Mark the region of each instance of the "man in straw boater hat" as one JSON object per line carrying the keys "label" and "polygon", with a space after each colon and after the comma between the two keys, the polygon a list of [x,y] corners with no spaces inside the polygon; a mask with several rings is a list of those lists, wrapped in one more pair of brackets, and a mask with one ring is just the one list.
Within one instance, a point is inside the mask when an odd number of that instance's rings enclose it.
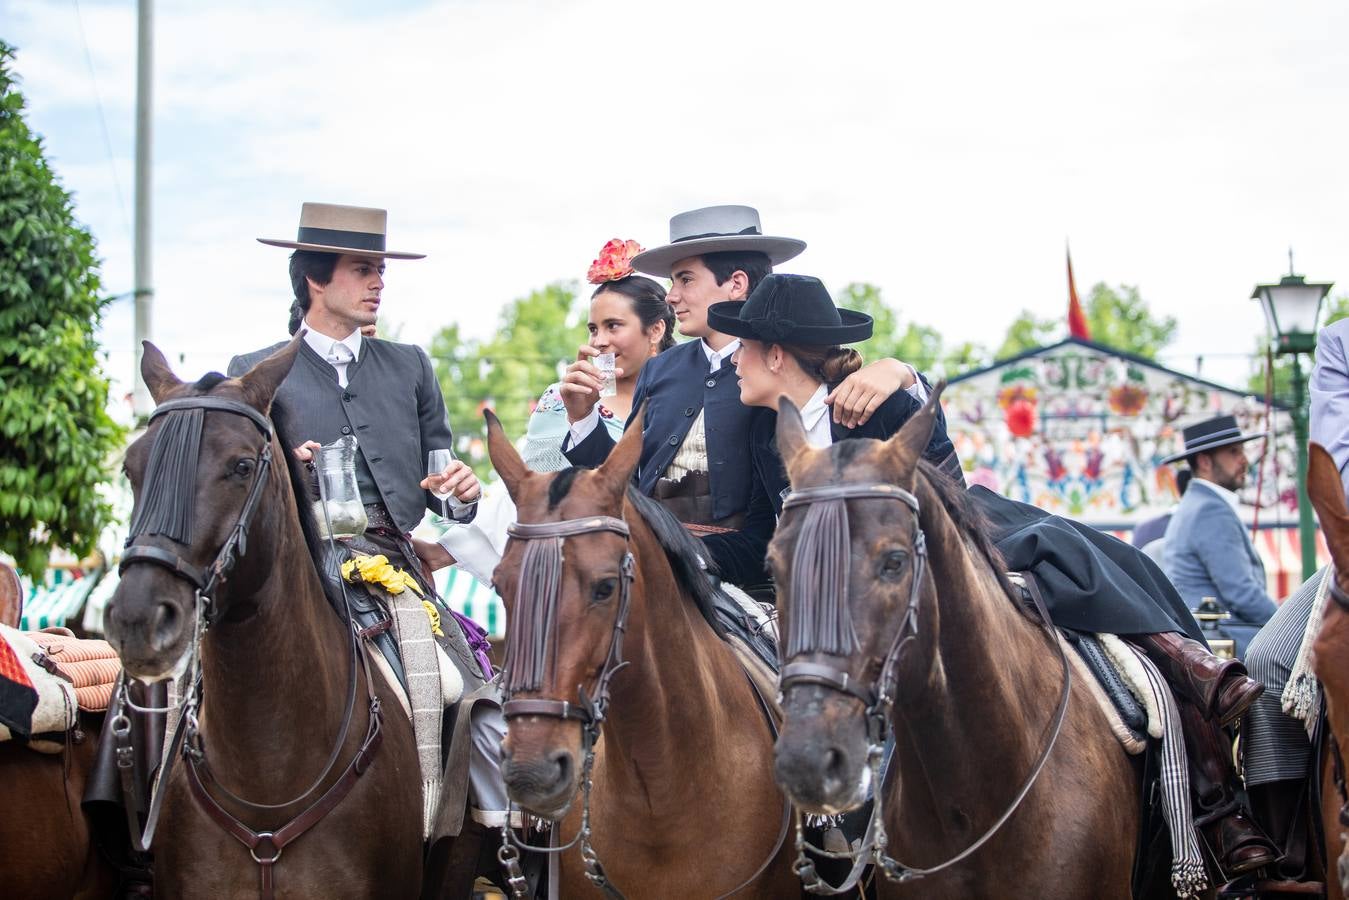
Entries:
{"label": "man in straw boater hat", "polygon": [[[504,822],[509,808],[500,769],[500,749],[505,729],[494,686],[484,633],[475,624],[444,607],[409,538],[428,509],[465,523],[473,518],[481,488],[470,467],[453,457],[441,472],[426,475],[429,452],[454,447],[444,401],[428,355],[419,346],[372,338],[361,331],[374,325],[382,299],[386,259],[421,259],[425,255],[386,248],[386,210],[304,202],[296,240],[258,238],[264,244],[292,249],[289,268],[292,287],[291,330],[303,332],[303,343],[291,371],[276,392],[271,412],[280,440],[302,461],[310,461],[319,447],[350,436],[357,440],[356,480],[368,522],[365,534],[338,543],[338,555],[385,556],[391,565],[411,575],[444,626],[432,651],[414,638],[432,635],[429,613],[409,591],[397,598],[370,584],[347,588],[360,615],[376,621],[375,632],[391,623],[402,645],[389,664],[408,686],[418,746],[423,749],[424,827],[432,843],[445,835],[478,840]],[[441,784],[440,742],[442,696],[435,679],[407,677],[439,671],[451,685],[455,675],[445,669],[448,661],[463,682],[458,717],[471,716],[471,733],[451,742]],[[284,346],[285,341],[232,359],[228,371],[236,377]],[[455,502],[444,506],[432,491],[450,495]],[[320,569],[334,573],[338,566],[329,560]]]}
{"label": "man in straw boater hat", "polygon": [[[670,242],[635,256],[632,267],[645,274],[672,279],[667,299],[676,314],[680,334],[697,339],[677,345],[644,364],[634,393],[633,410],[644,404],[642,454],[636,474],[638,489],[656,498],[685,524],[737,530],[744,525],[752,481],[748,445],[751,423],[759,411],[741,404],[732,358],[740,340],[709,327],[706,309],[715,302],[745,299],[774,267],[799,255],[807,245],[800,239],[764,235],[757,210],[749,206],[722,205],[681,213],[670,219]],[[597,402],[601,374],[589,361],[595,350],[583,346],[559,385],[571,425],[562,450],[572,464],[594,466],[604,461],[615,442],[606,429],[598,426]],[[853,425],[863,421],[897,389],[923,390],[914,369],[894,360],[881,360],[848,377],[830,397],[836,419]],[[757,567],[753,579],[762,583],[762,569]]]}
{"label": "man in straw boater hat", "polygon": [[1184,450],[1163,459],[1162,464],[1185,460],[1193,476],[1166,529],[1163,556],[1163,570],[1192,609],[1206,597],[1214,597],[1223,609],[1234,617],[1224,626],[1236,643],[1237,656],[1242,656],[1251,637],[1268,621],[1278,607],[1267,593],[1264,566],[1236,510],[1237,492],[1244,486],[1250,464],[1244,449],[1246,442],[1266,437],[1266,433],[1243,433],[1232,415],[1220,415],[1183,428]]}

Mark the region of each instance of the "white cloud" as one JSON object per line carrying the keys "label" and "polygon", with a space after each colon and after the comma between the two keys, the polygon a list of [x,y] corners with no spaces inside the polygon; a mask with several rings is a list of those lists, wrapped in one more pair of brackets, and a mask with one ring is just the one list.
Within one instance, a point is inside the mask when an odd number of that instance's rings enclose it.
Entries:
{"label": "white cloud", "polygon": [[[239,2],[224,7],[161,0],[157,5],[155,274],[157,339],[202,369],[281,334],[288,297],[283,255],[251,238],[292,231],[301,199],[318,199],[389,207],[392,242],[432,254],[427,261],[392,266],[386,311],[413,341],[456,319],[471,334],[489,333],[503,302],[554,279],[580,276],[603,240],[618,235],[659,244],[670,213],[711,202],[755,203],[769,230],[806,237],[811,248],[790,268],[820,275],[837,288],[849,280],[874,280],[905,316],[934,325],[948,337],[995,344],[1018,309],[1059,316],[1064,309],[1063,239],[1072,239],[1079,284],[1128,282],[1182,324],[1173,360],[1208,354],[1207,374],[1237,380],[1245,361],[1214,369],[1216,354],[1247,352],[1263,320],[1247,297],[1253,284],[1281,274],[1289,242],[1309,277],[1349,280],[1349,225],[1344,218],[1347,69],[1342,52],[1349,12],[1341,3],[1141,3],[1105,8],[1060,0],[1038,4],[718,3],[402,3],[375,16],[352,4]],[[9,0],[5,13],[34,121],[101,243],[110,290],[130,289],[129,245],[94,118],[90,83],[71,5]],[[134,3],[80,3],[127,200],[134,87]],[[105,330],[109,341],[126,341],[115,310]]]}

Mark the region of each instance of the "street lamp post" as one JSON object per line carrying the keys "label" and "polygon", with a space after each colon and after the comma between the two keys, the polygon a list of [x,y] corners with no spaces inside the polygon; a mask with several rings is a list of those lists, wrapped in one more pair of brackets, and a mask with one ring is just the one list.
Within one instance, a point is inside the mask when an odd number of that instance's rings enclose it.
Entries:
{"label": "street lamp post", "polygon": [[1292,417],[1297,453],[1297,470],[1296,481],[1303,580],[1310,578],[1317,568],[1314,519],[1307,492],[1308,448],[1308,402],[1305,379],[1300,361],[1301,355],[1314,353],[1316,345],[1316,328],[1323,300],[1333,283],[1309,283],[1292,271],[1292,254],[1290,250],[1290,272],[1277,283],[1257,285],[1251,296],[1261,302],[1277,354],[1292,356]]}

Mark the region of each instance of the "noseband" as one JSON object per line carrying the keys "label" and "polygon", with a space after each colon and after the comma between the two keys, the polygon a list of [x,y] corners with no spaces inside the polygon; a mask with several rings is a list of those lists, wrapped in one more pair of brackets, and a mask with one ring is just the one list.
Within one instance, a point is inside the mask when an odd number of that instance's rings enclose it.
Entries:
{"label": "noseband", "polygon": [[[895,699],[896,667],[904,646],[917,638],[918,602],[927,564],[926,539],[919,520],[920,501],[913,493],[882,481],[809,487],[793,492],[783,501],[784,510],[802,506],[810,507],[797,545],[789,596],[793,615],[787,620],[786,657],[812,652],[848,656],[839,646],[859,647],[847,610],[849,596],[847,580],[851,551],[846,502],[850,499],[887,499],[901,502],[909,508],[913,524],[913,557],[908,599],[901,623],[880,663],[876,679],[868,685],[840,667],[811,662],[788,662],[781,668],[780,691],[796,684],[816,684],[861,701],[866,714],[874,800],[863,842],[856,850],[838,853],[808,845],[798,813],[795,869],[808,893],[835,895],[845,893],[858,883],[867,865],[874,862],[888,880],[903,883],[933,875],[963,861],[984,845],[1009,820],[1034,785],[1061,733],[1070,695],[1072,669],[1038,593],[1033,594],[1046,634],[1059,652],[1064,677],[1051,735],[1014,800],[984,834],[956,855],[927,869],[909,866],[888,855],[882,808],[884,788],[880,766]],[[852,860],[854,867],[837,889],[820,879],[806,849],[819,856]],[[817,590],[803,590],[795,574],[800,571],[812,572],[807,579]],[[820,533],[828,528],[837,532],[832,538]]]}
{"label": "noseband", "polygon": [[[257,427],[264,439],[253,483],[232,529],[210,565],[204,570],[197,567],[176,551],[137,541],[138,536],[165,533],[178,543],[190,545],[190,536],[154,525],[142,526],[141,522],[152,517],[153,511],[139,516],[126,543],[119,566],[119,576],[134,564],[152,564],[164,568],[193,586],[204,611],[206,625],[212,624],[218,615],[213,599],[216,588],[225,581],[238,556],[246,552],[246,533],[260,502],[271,469],[273,427],[268,419],[252,407],[242,402],[217,397],[189,397],[160,404],[149,417],[151,422],[162,416],[170,416],[163,427],[168,428],[197,411],[221,411],[245,417]],[[194,428],[177,435],[163,434],[158,437],[151,454],[187,453],[194,470],[201,437],[199,421]],[[189,503],[189,498],[181,495],[163,497],[162,502],[181,509]],[[161,440],[166,442],[179,435],[188,446],[161,448]]]}

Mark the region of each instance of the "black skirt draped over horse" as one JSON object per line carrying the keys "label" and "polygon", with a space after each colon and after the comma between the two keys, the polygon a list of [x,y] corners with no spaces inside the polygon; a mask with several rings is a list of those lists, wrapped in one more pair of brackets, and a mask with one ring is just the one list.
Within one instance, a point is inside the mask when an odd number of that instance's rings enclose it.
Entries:
{"label": "black skirt draped over horse", "polygon": [[1190,610],[1166,576],[1146,554],[1128,544],[1094,528],[1005,497],[978,485],[967,489],[968,496],[990,526],[992,539],[1011,571],[1025,571],[1034,575],[1055,625],[1082,631],[1127,635],[1176,631],[1201,642],[1205,641]]}
{"label": "black skirt draped over horse", "polygon": [[[1126,635],[1175,631],[1204,643],[1204,637],[1185,602],[1155,563],[1139,549],[1089,526],[1010,499],[977,485],[968,489],[969,498],[984,517],[1009,570],[1033,574],[1055,625],[1082,631]],[[751,427],[751,447],[755,480],[748,522],[765,521],[766,538],[739,532],[703,538],[723,572],[763,572],[765,547],[789,483],[776,444],[776,414],[767,411]],[[865,425],[850,429],[835,423],[830,430],[834,441],[858,438],[889,439],[922,405],[903,390],[888,398]],[[946,431],[945,417],[940,414],[924,456],[942,471],[950,471],[955,451]]]}

